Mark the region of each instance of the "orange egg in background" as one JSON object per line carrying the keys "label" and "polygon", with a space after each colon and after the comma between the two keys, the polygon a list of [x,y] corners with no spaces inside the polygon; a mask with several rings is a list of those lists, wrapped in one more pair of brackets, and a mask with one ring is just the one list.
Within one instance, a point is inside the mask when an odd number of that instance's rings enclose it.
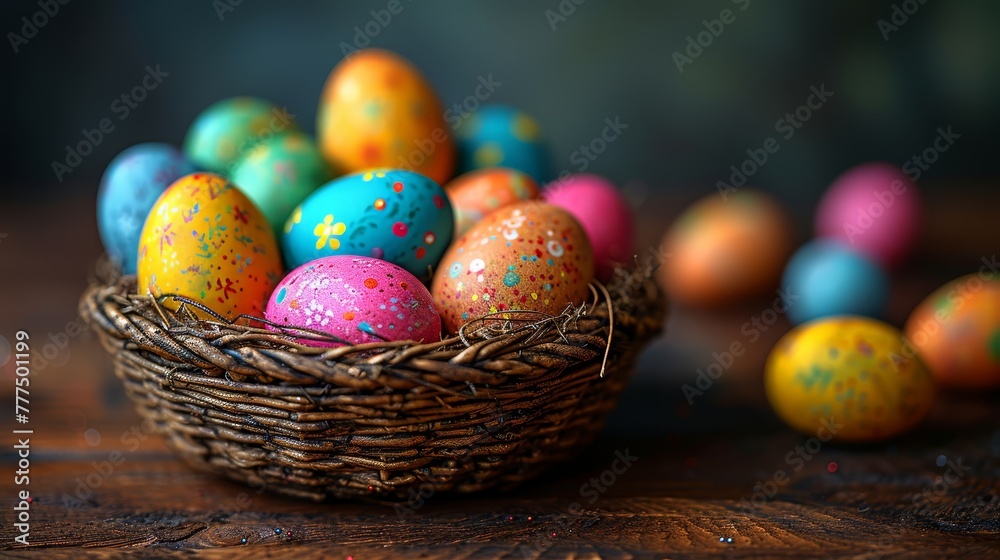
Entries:
{"label": "orange egg in background", "polygon": [[675,222],[666,234],[660,247],[665,262],[658,271],[659,283],[673,301],[694,306],[710,306],[733,302],[762,293],[777,287],[783,267],[793,247],[793,233],[787,213],[773,198],[758,191],[743,189],[724,198],[716,194],[703,198],[687,209]]}
{"label": "orange egg in background", "polygon": [[912,312],[904,328],[906,339],[917,351],[941,386],[968,389],[983,389],[1000,387],[1000,280],[991,273],[975,273],[953,280],[927,296]]}
{"label": "orange egg in background", "polygon": [[[228,319],[233,319],[243,313],[261,318],[271,292],[283,276],[283,264],[271,226],[259,209],[229,181],[213,173],[194,173],[175,181],[157,200],[145,222],[140,239],[137,272],[139,293],[180,295],[198,302]],[[180,304],[175,299],[165,298],[163,306],[176,310]],[[212,316],[190,307],[200,317],[208,319]]]}
{"label": "orange egg in background", "polygon": [[[450,246],[435,272],[431,292],[446,329],[454,334],[465,322],[493,313],[526,310],[559,316],[569,305],[583,304],[591,295],[589,284],[594,276],[594,257],[587,235],[580,224],[564,209],[542,202],[526,201],[512,204],[490,214]],[[529,321],[541,318],[525,314],[524,318]]]}
{"label": "orange egg in background", "polygon": [[327,80],[321,96],[318,112],[317,137],[321,152],[331,165],[348,173],[383,167],[411,170],[427,176],[442,185],[453,175],[456,157],[451,128],[445,123],[442,103],[426,80],[410,62],[394,53],[377,49],[365,49],[348,56],[334,68]]}
{"label": "orange egg in background", "polygon": [[508,168],[496,167],[471,171],[455,178],[444,187],[452,205],[456,219],[455,236],[460,236],[485,216],[508,204],[522,200],[537,199],[540,195],[540,188],[536,181],[524,172]]}

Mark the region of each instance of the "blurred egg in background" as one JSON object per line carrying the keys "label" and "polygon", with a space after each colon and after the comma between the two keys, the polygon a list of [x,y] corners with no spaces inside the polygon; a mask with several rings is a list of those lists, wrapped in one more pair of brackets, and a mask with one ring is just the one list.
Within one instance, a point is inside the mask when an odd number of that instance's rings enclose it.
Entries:
{"label": "blurred egg in background", "polygon": [[838,315],[856,315],[880,317],[884,311],[888,292],[888,279],[882,267],[864,255],[837,241],[821,239],[812,241],[799,248],[789,261],[782,280],[782,289],[786,291],[790,302],[787,316],[796,324],[823,317]]}
{"label": "blurred egg in background", "polygon": [[664,265],[658,271],[658,281],[672,301],[693,306],[712,306],[730,303],[777,288],[782,269],[793,245],[794,236],[787,213],[772,197],[759,191],[743,189],[724,197],[715,193],[701,199],[686,210],[669,229],[658,249]]}
{"label": "blurred egg in background", "polygon": [[201,112],[190,126],[184,142],[184,152],[201,169],[223,174],[230,174],[232,165],[246,153],[260,143],[264,143],[275,137],[297,129],[297,125],[287,111],[265,100],[251,97],[236,97],[218,101]]}
{"label": "blurred egg in background", "polygon": [[97,202],[98,230],[105,249],[110,258],[121,266],[125,274],[135,274],[140,235],[146,217],[161,194],[177,179],[195,171],[194,166],[179,149],[164,143],[143,143],[126,149],[112,160],[101,179]]}
{"label": "blurred egg in background", "polygon": [[985,271],[964,276],[946,284],[929,295],[914,310],[908,319],[904,328],[907,341],[914,347],[942,386],[964,389],[988,389],[1000,387],[1000,279]]}
{"label": "blurred egg in background", "polygon": [[497,167],[474,170],[458,176],[448,183],[445,188],[455,213],[455,238],[459,237],[488,214],[510,203],[539,198],[540,188],[533,178],[521,171],[509,168]]}
{"label": "blurred egg in background", "polygon": [[540,184],[550,180],[552,171],[549,149],[536,119],[523,111],[511,107],[499,105],[484,105],[457,126],[459,174],[486,167],[507,167],[519,170],[531,176]]}

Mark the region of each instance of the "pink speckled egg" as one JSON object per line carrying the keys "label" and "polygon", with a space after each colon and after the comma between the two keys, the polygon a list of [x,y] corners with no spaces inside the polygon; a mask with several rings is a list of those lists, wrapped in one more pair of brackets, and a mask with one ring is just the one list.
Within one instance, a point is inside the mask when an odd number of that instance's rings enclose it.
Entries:
{"label": "pink speckled egg", "polygon": [[820,202],[817,213],[816,230],[818,236],[837,238],[858,251],[886,266],[895,266],[908,255],[918,236],[920,217],[920,197],[917,188],[899,168],[887,163],[874,162],[857,166],[846,171],[834,181]]}
{"label": "pink speckled egg", "polygon": [[634,247],[633,214],[627,202],[617,187],[602,177],[591,174],[579,174],[548,184],[543,194],[545,200],[568,211],[580,222],[587,234],[594,252],[597,279],[604,281],[609,279],[616,264],[627,264],[632,260]]}
{"label": "pink speckled egg", "polygon": [[[264,318],[280,325],[303,328],[326,333],[352,344],[359,344],[384,340],[413,340],[419,342],[434,342],[440,340],[441,320],[428,290],[417,278],[397,265],[379,259],[355,256],[330,256],[311,261],[293,270],[277,285],[267,305]],[[299,343],[321,347],[339,346],[337,342],[303,339]]]}

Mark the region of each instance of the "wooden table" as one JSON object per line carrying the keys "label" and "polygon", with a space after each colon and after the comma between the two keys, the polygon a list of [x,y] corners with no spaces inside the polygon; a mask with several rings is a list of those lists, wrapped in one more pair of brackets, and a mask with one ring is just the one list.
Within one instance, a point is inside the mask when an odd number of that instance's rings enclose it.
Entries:
{"label": "wooden table", "polygon": [[[30,546],[14,548],[17,456],[12,434],[2,452],[0,554],[3,558],[186,558],[196,553],[207,558],[590,558],[783,557],[871,558],[1000,557],[1000,401],[997,394],[944,395],[923,427],[896,441],[868,446],[820,445],[818,449],[780,424],[765,405],[760,386],[761,362],[787,325],[777,325],[703,395],[688,403],[680,389],[709,358],[712,349],[725,348],[760,302],[721,313],[674,312],[668,335],[649,350],[605,435],[573,463],[511,493],[417,498],[405,510],[381,503],[308,503],[275,496],[185,468],[156,437],[145,434],[94,336],[74,329],[76,301],[99,249],[92,227],[93,207],[83,198],[47,207],[44,220],[25,207],[0,207],[0,294],[0,334],[10,341],[19,328],[53,344],[52,359],[31,378]],[[899,321],[912,304],[943,278],[927,274],[910,276],[895,290],[891,319]],[[0,368],[0,394],[6,433],[13,429],[14,371],[10,363]],[[952,260],[973,259],[983,246],[980,238]],[[48,259],[45,247],[62,247]]]}

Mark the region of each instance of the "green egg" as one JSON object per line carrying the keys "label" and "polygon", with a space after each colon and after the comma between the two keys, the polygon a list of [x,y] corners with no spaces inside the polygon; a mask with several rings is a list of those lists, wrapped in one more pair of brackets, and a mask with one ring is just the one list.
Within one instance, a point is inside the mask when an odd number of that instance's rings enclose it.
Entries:
{"label": "green egg", "polygon": [[295,208],[318,187],[336,176],[321,156],[314,141],[304,134],[295,132],[256,146],[234,165],[230,174],[231,181],[260,209],[276,232],[280,231]]}
{"label": "green egg", "polygon": [[283,135],[298,130],[298,126],[289,112],[265,100],[251,97],[236,97],[216,102],[198,115],[188,131],[184,145],[185,154],[201,169],[227,175],[231,172],[233,164],[254,148]]}

